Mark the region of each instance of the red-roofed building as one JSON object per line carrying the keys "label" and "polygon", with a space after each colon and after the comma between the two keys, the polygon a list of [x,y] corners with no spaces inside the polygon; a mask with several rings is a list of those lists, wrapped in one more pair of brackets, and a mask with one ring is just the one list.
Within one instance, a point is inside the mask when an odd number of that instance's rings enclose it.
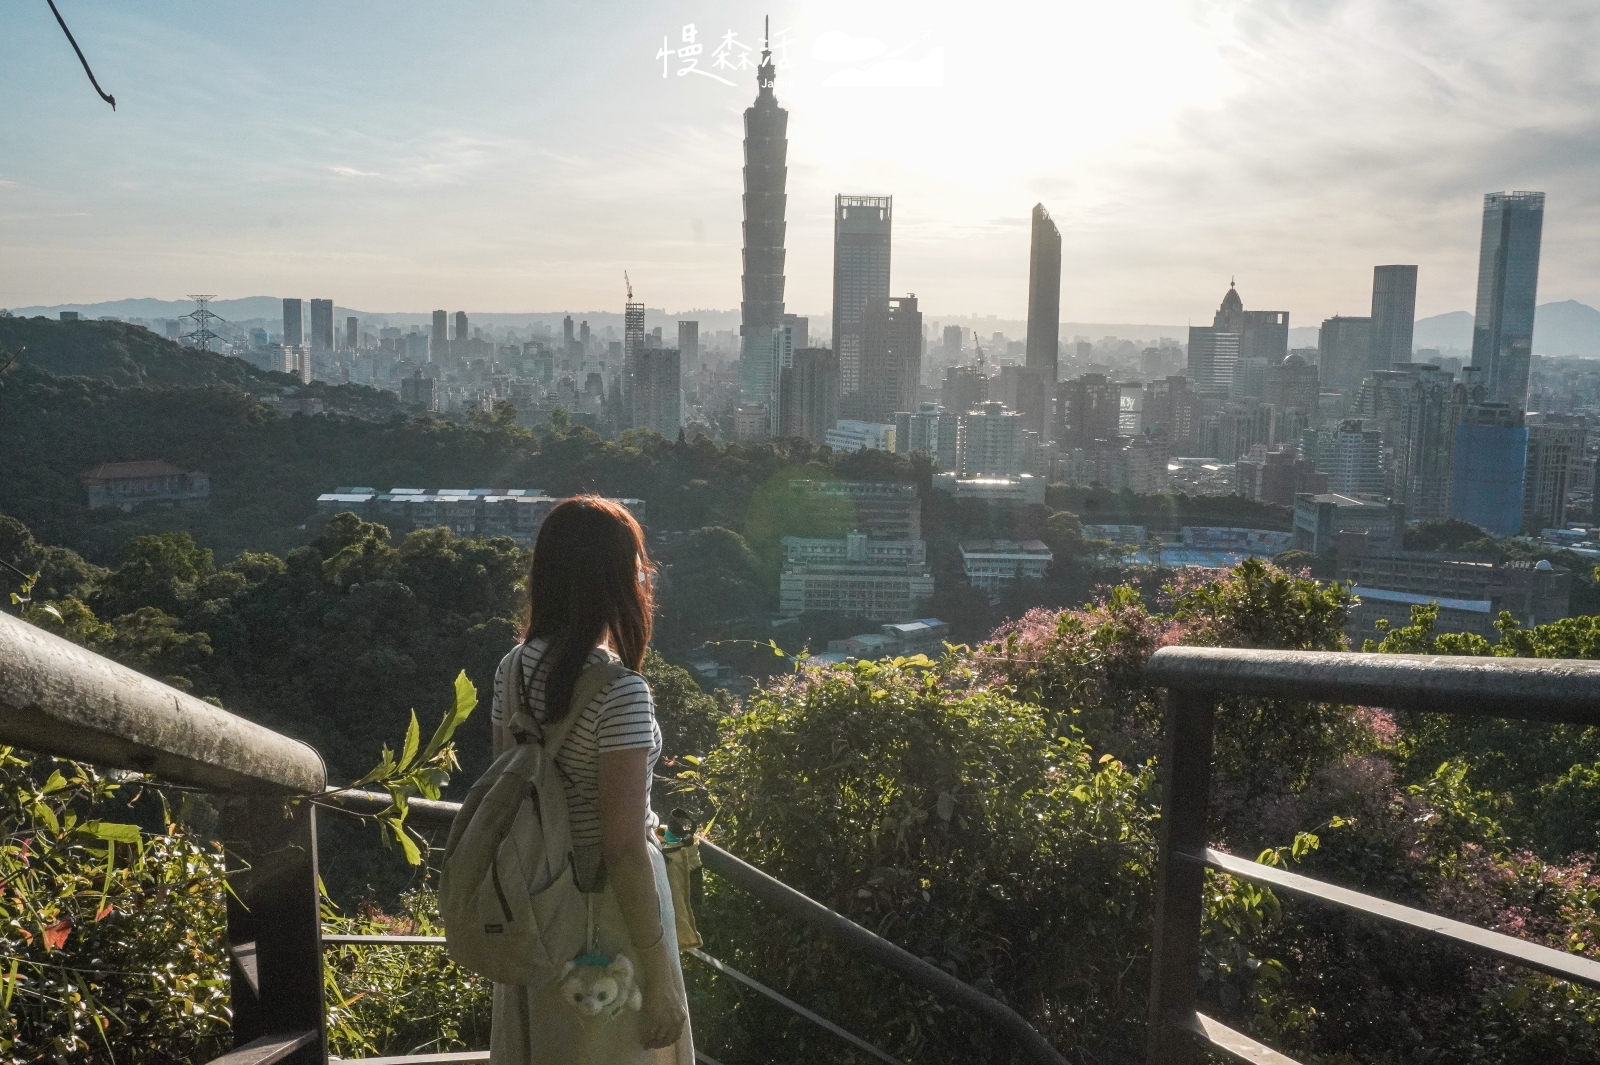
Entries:
{"label": "red-roofed building", "polygon": [[161,459],[135,462],[103,463],[79,476],[87,491],[90,510],[114,507],[127,511],[143,504],[156,502],[183,505],[203,505],[209,496],[209,477],[206,473],[185,471]]}

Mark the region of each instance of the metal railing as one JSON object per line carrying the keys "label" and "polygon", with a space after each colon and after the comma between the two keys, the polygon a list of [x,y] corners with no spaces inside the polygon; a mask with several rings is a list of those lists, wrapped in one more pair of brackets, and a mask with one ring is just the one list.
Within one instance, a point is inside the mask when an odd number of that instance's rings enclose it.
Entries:
{"label": "metal railing", "polygon": [[[328,791],[323,760],[313,748],[226,712],[0,612],[0,742],[103,766],[148,772],[166,781],[206,789],[219,798],[222,841],[244,862],[230,880],[227,921],[235,1049],[212,1065],[324,1065],[328,1062],[317,872],[316,804],[285,801]],[[1600,962],[1457,922],[1213,850],[1206,831],[1215,711],[1221,696],[1235,694],[1600,726],[1600,663],[1589,662],[1168,647],[1151,657],[1145,680],[1169,690],[1161,769],[1164,779],[1147,1060],[1153,1065],[1192,1065],[1208,1046],[1245,1061],[1293,1065],[1290,1059],[1197,1011],[1203,877],[1209,868],[1426,932],[1574,982],[1600,988]],[[804,922],[847,948],[981,1018],[1031,1063],[1063,1065],[1064,1058],[1016,1012],[713,845],[702,845],[705,868],[787,916]],[[447,825],[458,807],[452,803],[412,800],[410,816],[420,825]],[[357,810],[387,806],[388,796],[346,791],[336,801]],[[483,1053],[411,1056],[412,1061],[483,1060]]]}
{"label": "metal railing", "polygon": [[[323,760],[315,749],[203,702],[25,622],[0,612],[0,742],[96,765],[151,773],[166,782],[205,789],[220,799],[219,833],[227,849],[241,860],[226,900],[234,1049],[211,1065],[326,1065],[328,1059],[322,974],[324,948],[354,941],[418,946],[439,944],[434,937],[323,937],[319,912],[316,803],[285,800],[318,796],[354,812],[374,812],[389,805],[387,794],[329,791]],[[707,870],[913,984],[975,1014],[1016,1047],[1023,1060],[1043,1065],[1065,1065],[1065,1059],[1017,1012],[710,843],[702,843],[702,860]],[[409,803],[409,819],[418,826],[448,827],[459,804],[415,799]],[[486,1061],[484,1051],[372,1059],[369,1063]],[[763,986],[769,996],[884,1058],[888,1055]],[[757,983],[708,956],[704,960],[748,985]]]}
{"label": "metal railing", "polygon": [[1223,695],[1242,695],[1475,716],[1515,718],[1600,726],[1600,662],[1556,660],[1168,647],[1156,651],[1145,670],[1145,681],[1168,689],[1161,766],[1163,785],[1147,1062],[1151,1065],[1196,1065],[1208,1047],[1258,1065],[1295,1065],[1293,1060],[1201,1013],[1197,1007],[1205,869],[1209,868],[1449,940],[1573,982],[1600,988],[1600,962],[1430,914],[1211,849],[1207,829],[1215,713]]}

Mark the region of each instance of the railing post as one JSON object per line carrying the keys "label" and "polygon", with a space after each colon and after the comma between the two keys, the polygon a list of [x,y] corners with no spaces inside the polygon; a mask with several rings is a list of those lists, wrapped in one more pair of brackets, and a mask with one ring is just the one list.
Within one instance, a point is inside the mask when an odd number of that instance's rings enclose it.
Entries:
{"label": "railing post", "polygon": [[281,1060],[292,1065],[327,1065],[326,1024],[323,990],[315,808],[309,801],[290,806],[285,798],[244,796],[227,801],[223,835],[230,854],[229,866],[239,868],[228,879],[232,890],[227,899],[234,1047],[241,1047],[260,1037],[316,1032],[314,1041]]}
{"label": "railing post", "polygon": [[1202,1060],[1201,1048],[1193,1036],[1173,1025],[1174,1018],[1185,1018],[1196,1010],[1205,869],[1200,863],[1176,859],[1175,852],[1202,854],[1208,844],[1206,822],[1213,752],[1214,692],[1170,689],[1166,698],[1167,711],[1161,763],[1164,784],[1159,839],[1147,1065],[1195,1065]]}

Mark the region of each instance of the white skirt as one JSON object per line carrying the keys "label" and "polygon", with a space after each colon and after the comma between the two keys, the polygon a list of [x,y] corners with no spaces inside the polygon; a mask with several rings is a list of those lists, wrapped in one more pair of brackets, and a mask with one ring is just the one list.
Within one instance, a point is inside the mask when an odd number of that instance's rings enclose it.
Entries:
{"label": "white skirt", "polygon": [[[494,984],[490,1065],[693,1065],[694,1055],[690,1025],[687,1021],[678,1040],[668,1047],[650,1051],[641,1046],[642,1011],[628,1010],[612,1018],[587,1018],[562,999],[558,981],[538,988],[498,983]],[[610,886],[596,898],[595,913],[597,949],[608,956],[627,955],[633,963],[636,973],[643,971]],[[661,852],[653,844],[649,850],[667,945],[676,966],[679,956],[671,893]]]}

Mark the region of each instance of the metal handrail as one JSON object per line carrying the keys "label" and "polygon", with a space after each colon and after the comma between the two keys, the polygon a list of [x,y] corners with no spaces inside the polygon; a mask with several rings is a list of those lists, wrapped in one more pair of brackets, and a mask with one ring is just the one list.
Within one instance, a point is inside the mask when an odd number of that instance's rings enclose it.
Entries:
{"label": "metal handrail", "polygon": [[27,748],[98,765],[155,774],[165,780],[225,793],[313,794],[323,791],[327,780],[323,759],[313,747],[237,716],[144,675],[10,615],[0,612],[0,738]]}
{"label": "metal handrail", "polygon": [[[852,951],[899,974],[902,978],[982,1017],[1013,1042],[1027,1060],[1045,1065],[1066,1065],[1066,1061],[1032,1025],[1010,1007],[823,905],[707,840],[699,842],[703,867],[785,914],[806,923]],[[447,828],[460,804],[441,801],[423,803],[411,802],[409,818],[422,825]],[[390,797],[378,792],[346,791],[328,793],[323,800],[366,813],[387,808]]]}
{"label": "metal handrail", "polygon": [[1515,718],[1590,725],[1600,724],[1600,663],[1587,661],[1185,647],[1158,649],[1145,666],[1144,680],[1169,690],[1160,768],[1163,780],[1147,1062],[1151,1065],[1198,1065],[1206,1046],[1247,1062],[1295,1065],[1293,1060],[1197,1011],[1205,868],[1243,877],[1444,938],[1572,981],[1600,987],[1600,962],[1461,923],[1210,849],[1206,824],[1216,712],[1222,695],[1244,695],[1314,702],[1372,705],[1397,710]]}

